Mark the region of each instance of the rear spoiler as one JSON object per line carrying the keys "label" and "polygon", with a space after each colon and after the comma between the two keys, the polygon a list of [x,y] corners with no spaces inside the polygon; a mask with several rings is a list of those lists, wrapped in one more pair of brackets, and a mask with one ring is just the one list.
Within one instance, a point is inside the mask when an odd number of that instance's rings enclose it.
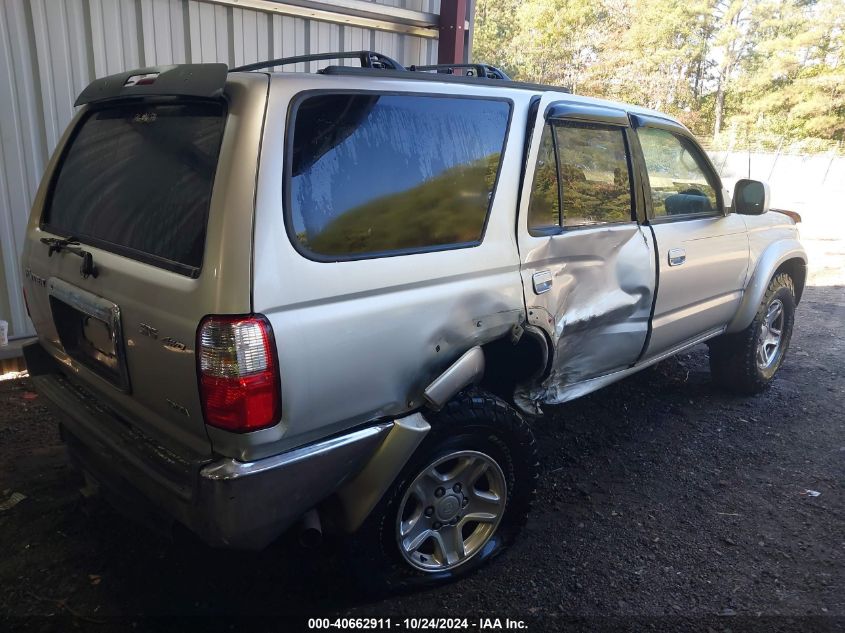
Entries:
{"label": "rear spoiler", "polygon": [[123,72],[94,80],[81,93],[74,104],[76,106],[113,99],[137,96],[165,96],[215,98],[222,95],[228,72],[228,65],[221,63],[187,64],[151,67]]}

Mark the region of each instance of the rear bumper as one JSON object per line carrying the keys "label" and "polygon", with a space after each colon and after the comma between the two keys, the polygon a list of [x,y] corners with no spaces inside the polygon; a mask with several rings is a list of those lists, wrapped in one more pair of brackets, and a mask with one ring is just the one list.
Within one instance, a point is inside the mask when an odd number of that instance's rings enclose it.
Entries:
{"label": "rear bumper", "polygon": [[249,549],[261,548],[269,544],[303,514],[333,493],[348,479],[358,473],[380,445],[394,424],[388,422],[364,428],[255,462],[245,463],[229,458],[210,463],[200,471],[199,504],[206,509],[206,518],[210,520],[206,538],[209,542]]}
{"label": "rear bumper", "polygon": [[211,545],[243,549],[260,549],[271,543],[302,515],[334,492],[344,481],[358,472],[377,449],[393,425],[389,422],[367,427],[264,459],[247,463],[228,458],[211,459],[207,456],[187,457],[175,454],[143,434],[79,385],[54,372],[32,376],[36,390],[55,406],[71,459],[94,478],[109,496],[133,514],[154,515],[183,524]]}

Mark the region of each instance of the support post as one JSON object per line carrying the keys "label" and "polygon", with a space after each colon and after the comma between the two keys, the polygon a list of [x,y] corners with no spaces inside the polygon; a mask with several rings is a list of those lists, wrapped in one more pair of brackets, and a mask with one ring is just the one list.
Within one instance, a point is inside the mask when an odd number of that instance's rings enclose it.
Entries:
{"label": "support post", "polygon": [[441,0],[439,29],[438,64],[444,64],[465,63],[465,49],[466,31],[465,26],[467,18],[467,0]]}

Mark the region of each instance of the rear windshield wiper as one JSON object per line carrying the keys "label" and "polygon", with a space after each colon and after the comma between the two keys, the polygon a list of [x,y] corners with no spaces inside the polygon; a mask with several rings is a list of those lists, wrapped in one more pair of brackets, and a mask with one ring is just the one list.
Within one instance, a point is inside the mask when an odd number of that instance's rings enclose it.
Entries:
{"label": "rear windshield wiper", "polygon": [[49,258],[55,253],[59,253],[65,250],[81,257],[83,261],[80,267],[80,273],[84,279],[91,277],[97,278],[99,273],[98,268],[94,265],[93,258],[91,253],[81,248],[78,240],[75,237],[71,236],[67,238],[49,238],[45,237],[40,239],[41,242],[49,247],[48,254]]}
{"label": "rear windshield wiper", "polygon": [[43,237],[39,240],[44,244],[49,246],[49,250],[48,256],[52,256],[53,253],[57,253],[70,246],[79,246],[80,244],[75,237],[71,236],[67,238],[53,238]]}

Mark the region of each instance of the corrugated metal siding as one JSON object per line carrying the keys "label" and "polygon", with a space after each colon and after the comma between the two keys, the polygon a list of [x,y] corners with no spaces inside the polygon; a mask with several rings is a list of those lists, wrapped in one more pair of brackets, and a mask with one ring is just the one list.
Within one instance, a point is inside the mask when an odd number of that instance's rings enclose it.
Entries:
{"label": "corrugated metal siding", "polygon": [[[313,52],[374,49],[407,64],[436,63],[437,40],[260,12],[193,0],[1,0],[0,7],[0,240],[10,311],[0,317],[11,322],[13,335],[30,334],[31,329],[20,292],[22,275],[19,260],[30,205],[47,160],[73,114],[73,100],[92,79],[132,68],[164,64],[222,61],[234,66],[265,59]],[[439,10],[439,0],[376,0],[381,4],[434,13]],[[302,63],[289,71],[307,70]]]}

